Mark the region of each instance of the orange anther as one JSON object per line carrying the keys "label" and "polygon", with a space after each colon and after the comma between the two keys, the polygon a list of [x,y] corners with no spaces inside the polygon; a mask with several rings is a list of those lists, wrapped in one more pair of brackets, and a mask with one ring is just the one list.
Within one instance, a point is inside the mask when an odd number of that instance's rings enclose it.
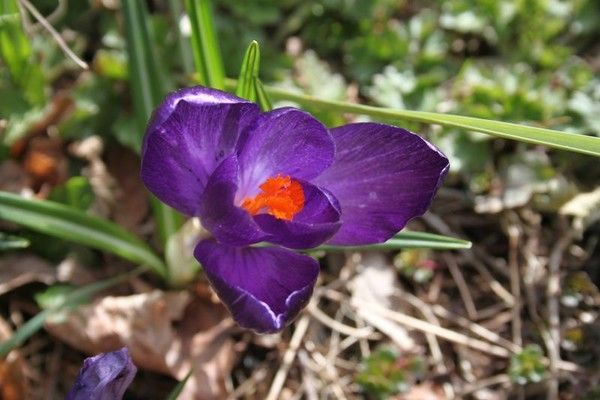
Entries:
{"label": "orange anther", "polygon": [[251,215],[255,215],[264,210],[269,214],[279,219],[288,220],[292,220],[295,215],[303,209],[305,200],[302,185],[297,181],[292,179],[288,176],[277,175],[269,178],[258,187],[263,191],[253,198],[248,198],[244,200],[241,206]]}

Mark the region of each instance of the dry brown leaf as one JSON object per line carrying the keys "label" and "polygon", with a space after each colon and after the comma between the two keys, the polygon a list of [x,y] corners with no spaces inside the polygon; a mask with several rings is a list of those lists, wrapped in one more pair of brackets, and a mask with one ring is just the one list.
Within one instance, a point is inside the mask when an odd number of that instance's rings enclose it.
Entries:
{"label": "dry brown leaf", "polygon": [[20,193],[25,188],[29,186],[29,179],[26,172],[20,164],[13,160],[9,159],[0,163],[0,190],[16,193]]}
{"label": "dry brown leaf", "polygon": [[34,282],[42,282],[46,284],[50,284],[56,282],[56,274],[54,268],[46,261],[36,256],[20,253],[21,254],[7,255],[0,258],[0,295],[4,294],[26,284]]}
{"label": "dry brown leaf", "polygon": [[66,180],[68,175],[66,158],[62,148],[62,141],[56,137],[39,136],[31,138],[24,156],[23,165],[25,170],[32,178],[35,186],[40,186],[45,183],[47,183],[53,186]]}
{"label": "dry brown leaf", "polygon": [[443,391],[441,387],[428,382],[424,382],[424,383],[417,385],[411,387],[408,392],[404,393],[397,398],[397,400],[445,400],[446,398]]}
{"label": "dry brown leaf", "polygon": [[108,171],[117,183],[119,189],[116,194],[115,198],[115,202],[118,206],[113,208],[113,220],[129,230],[135,231],[139,223],[143,220],[147,213],[149,208],[147,192],[139,176],[140,172],[140,161],[138,156],[130,150],[124,147],[113,146],[108,149],[106,156],[106,163]]}
{"label": "dry brown leaf", "polygon": [[356,309],[359,316],[371,325],[390,337],[399,348],[404,351],[414,352],[417,347],[416,343],[409,335],[406,329],[402,326],[393,321],[373,313],[367,305],[373,303],[378,304],[389,309],[392,309],[391,296],[397,289],[397,283],[396,274],[394,270],[382,253],[363,253],[358,273],[353,280],[351,287],[352,292],[351,303]]}
{"label": "dry brown leaf", "polygon": [[[19,400],[29,398],[28,387],[26,375],[27,366],[25,361],[17,350],[13,350],[4,359],[0,359],[0,399],[5,400]],[[0,342],[4,341],[11,337],[12,331],[8,323],[0,316]]]}
{"label": "dry brown leaf", "polygon": [[46,330],[72,346],[89,354],[110,351],[122,346],[128,346],[136,365],[140,368],[170,375],[181,381],[193,366],[194,372],[179,399],[218,399],[225,395],[224,377],[229,374],[234,362],[233,342],[229,336],[228,330],[232,325],[223,307],[219,304],[214,304],[210,299],[197,297],[187,292],[164,292],[156,290],[146,293],[117,297],[105,297],[72,312],[61,322],[49,322]]}

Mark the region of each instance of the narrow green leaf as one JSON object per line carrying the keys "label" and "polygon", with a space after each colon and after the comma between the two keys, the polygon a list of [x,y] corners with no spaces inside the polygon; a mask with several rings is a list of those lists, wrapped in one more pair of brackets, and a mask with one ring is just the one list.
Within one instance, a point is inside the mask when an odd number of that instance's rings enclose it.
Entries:
{"label": "narrow green leaf", "polygon": [[[44,80],[39,63],[34,62],[31,45],[23,29],[17,0],[0,0],[0,58],[7,68],[10,74],[11,80],[23,91],[22,95],[29,103],[40,106],[45,103]],[[1,109],[0,114],[2,114],[6,111]],[[7,117],[6,113],[3,117]]]}
{"label": "narrow green leaf", "polygon": [[254,80],[258,79],[260,59],[260,49],[257,41],[252,41],[247,49],[242,63],[239,77],[237,82],[236,95],[251,101],[256,101],[256,89]]}
{"label": "narrow green leaf", "polygon": [[[141,144],[146,125],[155,107],[159,104],[166,92],[166,87],[157,66],[157,58],[150,39],[148,23],[149,17],[144,1],[132,0],[123,0],[122,5],[125,22],[125,27],[129,60],[129,74],[137,125],[136,150],[141,150]],[[181,223],[181,218],[174,210],[155,199],[151,198],[151,203],[161,243],[165,244],[169,236],[175,232]]]}
{"label": "narrow green leaf", "polygon": [[323,100],[309,96],[293,93],[275,87],[265,87],[266,91],[275,99],[290,100],[303,104],[320,107],[325,110],[362,114],[384,119],[407,120],[453,127],[485,133],[497,137],[557,148],[596,156],[600,156],[600,138],[584,135],[562,132],[549,129],[491,120],[456,115],[417,111],[382,108],[343,102]]}
{"label": "narrow green leaf", "polygon": [[167,400],[176,400],[181,393],[185,385],[189,379],[192,375],[194,369],[190,369],[190,370],[183,380],[176,385],[170,393],[166,399]]}
{"label": "narrow green leaf", "polygon": [[0,219],[12,222],[42,233],[102,250],[110,252],[132,262],[149,267],[160,276],[165,278],[167,274],[165,265],[145,243],[119,226],[106,220],[91,216],[81,211],[55,202],[26,199],[14,194],[0,191]]}
{"label": "narrow green leaf", "polygon": [[263,111],[269,111],[273,109],[273,107],[268,95],[265,90],[264,86],[258,77],[253,80],[253,81],[257,98],[257,102]]}
{"label": "narrow green leaf", "polygon": [[[536,144],[544,145],[555,148],[596,156],[600,156],[600,137],[594,137],[585,135],[569,133],[549,129],[491,120],[457,115],[376,107],[337,101],[324,100],[301,94],[293,93],[283,89],[265,85],[265,90],[273,99],[282,100],[290,100],[302,105],[317,106],[325,110],[366,115],[385,120],[405,120],[461,128],[466,130],[480,132],[501,138]],[[233,86],[234,82],[228,82],[228,86]]]}
{"label": "narrow green leaf", "polygon": [[411,231],[404,231],[399,233],[385,243],[361,246],[346,246],[322,245],[313,250],[335,251],[356,250],[395,250],[408,248],[450,249],[467,249],[471,248],[471,242],[465,240],[423,232]]}
{"label": "narrow green leaf", "polygon": [[186,0],[186,6],[192,29],[192,49],[197,72],[199,76],[201,84],[218,89],[224,89],[225,74],[221,55],[213,20],[212,2],[209,0]]}
{"label": "narrow green leaf", "polygon": [[30,245],[30,241],[28,239],[0,232],[0,251],[4,251],[18,249],[26,248]]}
{"label": "narrow green leaf", "polygon": [[76,289],[63,297],[61,301],[51,308],[45,309],[29,320],[24,324],[7,340],[0,343],[0,357],[4,357],[11,351],[22,344],[34,334],[42,328],[46,320],[57,312],[74,304],[80,304],[93,295],[98,292],[109,288],[125,281],[132,277],[144,272],[145,268],[137,268],[131,272],[91,284],[87,286]]}
{"label": "narrow green leaf", "polygon": [[168,3],[172,17],[176,26],[176,31],[177,33],[179,54],[182,59],[182,63],[184,70],[187,74],[192,74],[194,71],[194,62],[191,50],[191,46],[189,40],[183,35],[179,25],[180,23],[180,19],[184,12],[181,0],[169,0]]}

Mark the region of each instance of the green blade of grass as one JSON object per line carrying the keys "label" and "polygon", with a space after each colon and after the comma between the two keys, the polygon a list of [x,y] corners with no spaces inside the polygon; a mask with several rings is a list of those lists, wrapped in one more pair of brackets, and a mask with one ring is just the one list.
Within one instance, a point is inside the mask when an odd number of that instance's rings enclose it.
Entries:
{"label": "green blade of grass", "polygon": [[132,277],[144,272],[145,268],[137,268],[131,272],[85,286],[74,290],[70,293],[66,295],[60,303],[51,308],[46,309],[40,312],[24,324],[7,340],[0,343],[0,357],[4,357],[11,351],[22,344],[34,334],[41,329],[48,318],[67,307],[83,303],[89,297],[98,292],[109,288],[125,281]]}
{"label": "green blade of grass", "polygon": [[257,76],[253,81],[257,98],[257,102],[263,111],[269,111],[273,109],[273,107],[268,95],[265,90],[264,86]]}
{"label": "green blade of grass", "polygon": [[[123,0],[122,5],[124,14],[127,45],[129,60],[129,71],[130,81],[133,97],[134,108],[136,112],[138,150],[141,149],[142,140],[146,125],[154,109],[166,93],[166,88],[156,64],[157,60],[150,38],[148,23],[149,16],[143,1],[131,0]],[[151,202],[153,212],[157,225],[157,229],[161,243],[165,243],[172,234],[176,232],[181,223],[181,218],[174,210],[152,197]]]}
{"label": "green blade of grass", "polygon": [[191,43],[194,60],[201,84],[218,89],[224,89],[225,76],[223,64],[215,30],[213,18],[212,4],[210,0],[186,0],[185,4],[190,20],[192,31]]}
{"label": "green blade of grass", "polygon": [[0,220],[6,220],[42,233],[112,253],[137,264],[148,266],[161,277],[165,278],[167,274],[165,265],[145,243],[119,226],[106,220],[91,216],[78,210],[55,202],[25,199],[17,195],[5,192],[0,192]]}
{"label": "green blade of grass", "polygon": [[241,66],[241,69],[237,83],[236,94],[238,96],[255,102],[257,98],[254,80],[258,78],[260,59],[260,51],[258,42],[252,41],[247,49]]}
{"label": "green blade of grass", "polygon": [[336,251],[357,250],[367,251],[368,250],[378,250],[389,251],[407,248],[423,248],[444,250],[455,249],[467,249],[471,248],[471,242],[464,240],[451,237],[423,232],[411,231],[404,231],[398,233],[391,239],[383,243],[361,246],[339,246],[324,244],[312,250]]}
{"label": "green blade of grass", "polygon": [[166,399],[167,400],[175,400],[178,398],[187,382],[192,375],[194,369],[190,369],[190,370],[183,380],[177,384],[169,394]]}
{"label": "green blade of grass", "polygon": [[265,86],[267,92],[273,99],[290,100],[303,104],[318,106],[326,110],[367,115],[377,118],[392,120],[405,120],[454,127],[483,133],[502,138],[543,145],[560,149],[596,156],[600,156],[600,138],[584,135],[567,133],[549,129],[491,120],[448,114],[374,107],[337,101],[322,100],[309,96],[293,93],[277,88]]}
{"label": "green blade of grass", "polygon": [[178,42],[179,56],[181,57],[184,70],[187,74],[192,74],[194,71],[194,61],[191,54],[191,46],[189,40],[183,34],[179,26],[179,19],[184,13],[182,2],[179,0],[169,0],[168,3],[173,21],[176,26],[175,30],[177,35]]}
{"label": "green blade of grass", "polygon": [[12,235],[10,235],[0,232],[0,252],[3,251],[19,249],[27,248],[30,244],[30,241],[28,239]]}
{"label": "green blade of grass", "polygon": [[[545,145],[550,147],[600,157],[600,137],[569,133],[549,129],[491,120],[457,115],[376,107],[339,101],[323,100],[310,96],[291,92],[283,89],[265,85],[265,90],[270,97],[277,100],[286,100],[293,101],[301,105],[319,106],[323,110],[336,111],[342,113],[350,113],[366,115],[385,120],[404,120],[452,127],[489,134],[496,137],[534,144]],[[235,81],[227,82],[229,87],[235,86]]]}

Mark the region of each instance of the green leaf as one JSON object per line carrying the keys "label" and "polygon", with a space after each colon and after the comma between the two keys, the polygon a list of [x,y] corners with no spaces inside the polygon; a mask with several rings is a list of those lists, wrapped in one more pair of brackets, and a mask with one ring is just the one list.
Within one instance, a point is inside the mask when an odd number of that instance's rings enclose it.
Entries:
{"label": "green leaf", "polygon": [[181,393],[185,385],[191,376],[193,372],[193,369],[190,369],[190,370],[183,380],[176,385],[171,392],[167,397],[166,400],[176,400]]}
{"label": "green leaf", "polygon": [[[125,21],[125,26],[129,59],[129,74],[137,123],[136,150],[140,150],[144,131],[154,109],[166,93],[166,88],[156,63],[158,62],[150,39],[148,23],[149,16],[144,2],[135,0],[124,0],[122,4]],[[170,235],[176,232],[181,223],[181,217],[172,209],[152,197],[151,203],[161,243],[165,244]]]}
{"label": "green leaf", "polygon": [[269,111],[273,109],[272,103],[271,102],[260,79],[258,77],[253,80],[255,89],[255,92],[257,96],[257,102],[260,106],[263,112]]}
{"label": "green leaf", "polygon": [[32,104],[42,104],[45,98],[44,93],[44,82],[40,65],[32,59],[32,50],[29,41],[22,28],[18,5],[16,0],[0,0],[0,57],[9,70],[11,78],[17,85],[23,89],[25,98]]}
{"label": "green leaf", "polygon": [[243,60],[239,77],[237,82],[236,95],[251,101],[256,101],[257,95],[254,80],[258,78],[260,59],[260,49],[257,41],[252,41],[249,46],[246,52]]}
{"label": "green leaf", "polygon": [[26,248],[30,245],[30,241],[28,239],[0,232],[0,251],[19,249]]}
{"label": "green leaf", "polygon": [[224,89],[225,85],[225,74],[221,55],[217,40],[213,19],[212,2],[209,0],[186,0],[186,7],[190,20],[192,31],[191,43],[194,60],[201,84],[218,89]]}
{"label": "green leaf", "polygon": [[290,92],[286,90],[270,86],[265,86],[265,91],[272,98],[278,100],[289,100],[305,106],[319,107],[325,110],[366,115],[386,120],[402,120],[419,122],[459,128],[471,131],[480,132],[501,138],[542,145],[564,150],[572,151],[600,157],[600,138],[577,134],[568,133],[549,129],[457,115],[376,107],[339,101],[323,100],[310,96]]}
{"label": "green leaf", "polygon": [[0,219],[12,222],[26,227],[32,230],[98,249],[110,252],[132,262],[149,267],[161,277],[166,278],[167,272],[165,265],[145,243],[119,226],[106,220],[91,216],[83,212],[61,204],[49,201],[31,200],[9,193],[0,191]]}
{"label": "green leaf", "polygon": [[471,242],[465,240],[439,235],[424,232],[410,231],[404,231],[398,233],[391,239],[384,243],[361,246],[337,246],[325,244],[314,249],[314,250],[335,251],[358,250],[381,250],[385,251],[396,250],[406,248],[419,248],[442,249],[467,249],[471,248]]}
{"label": "green leaf", "polygon": [[0,357],[3,357],[15,348],[21,345],[34,334],[42,328],[47,319],[65,308],[75,304],[81,304],[97,292],[107,289],[127,280],[143,272],[146,268],[137,268],[131,272],[85,286],[74,290],[61,297],[55,297],[56,301],[53,306],[42,311],[22,325],[9,339],[0,343]]}
{"label": "green leaf", "polygon": [[124,15],[128,57],[129,74],[134,106],[138,122],[137,131],[138,144],[137,150],[141,149],[142,140],[146,125],[154,109],[162,99],[166,92],[157,64],[156,52],[151,43],[148,22],[149,16],[144,2],[135,0],[124,0],[122,6]]}

